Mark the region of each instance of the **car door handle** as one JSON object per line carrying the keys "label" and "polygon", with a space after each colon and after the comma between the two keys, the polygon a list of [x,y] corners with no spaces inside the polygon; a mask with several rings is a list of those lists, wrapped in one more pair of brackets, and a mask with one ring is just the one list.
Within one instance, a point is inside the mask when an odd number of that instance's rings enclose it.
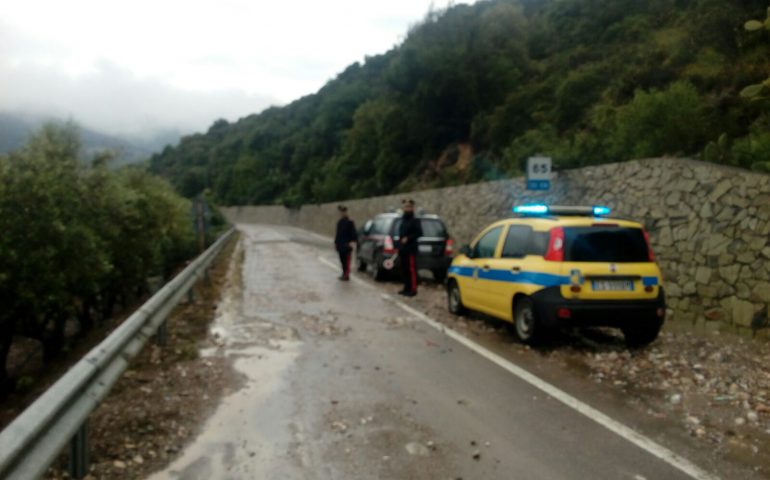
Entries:
{"label": "car door handle", "polygon": [[517,266],[513,266],[515,267],[512,267],[512,271],[517,273],[520,272],[521,272],[521,267]]}
{"label": "car door handle", "polygon": [[489,265],[485,265],[481,268],[485,271],[489,271],[490,270],[490,266]]}

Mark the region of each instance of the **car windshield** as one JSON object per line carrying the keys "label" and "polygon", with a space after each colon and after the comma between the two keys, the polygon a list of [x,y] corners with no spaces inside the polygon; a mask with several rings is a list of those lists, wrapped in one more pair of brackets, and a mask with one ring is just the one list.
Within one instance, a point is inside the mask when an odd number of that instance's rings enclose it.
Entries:
{"label": "car windshield", "polygon": [[[440,220],[428,218],[420,218],[423,235],[423,237],[446,237],[447,233],[444,224]],[[399,217],[394,223],[394,231],[397,236],[401,224],[401,220]]]}
{"label": "car windshield", "polygon": [[565,229],[565,261],[582,262],[609,262],[620,263],[647,262],[649,257],[646,241],[642,230],[638,228],[596,227],[569,227]]}

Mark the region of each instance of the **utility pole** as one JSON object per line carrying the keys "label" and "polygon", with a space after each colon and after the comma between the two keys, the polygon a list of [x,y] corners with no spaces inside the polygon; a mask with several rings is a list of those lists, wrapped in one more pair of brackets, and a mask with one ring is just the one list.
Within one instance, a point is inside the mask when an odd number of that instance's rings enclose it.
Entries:
{"label": "utility pole", "polygon": [[199,251],[202,253],[206,250],[206,237],[205,218],[204,201],[202,196],[198,196],[195,201],[196,223],[196,228],[198,240],[199,247]]}

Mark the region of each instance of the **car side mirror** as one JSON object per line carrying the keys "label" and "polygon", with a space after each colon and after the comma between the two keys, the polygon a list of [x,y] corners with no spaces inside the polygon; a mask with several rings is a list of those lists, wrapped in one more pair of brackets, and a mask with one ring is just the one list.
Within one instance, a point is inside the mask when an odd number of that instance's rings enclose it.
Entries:
{"label": "car side mirror", "polygon": [[458,252],[470,258],[472,258],[472,250],[470,246],[470,245],[465,244],[467,245],[463,245]]}

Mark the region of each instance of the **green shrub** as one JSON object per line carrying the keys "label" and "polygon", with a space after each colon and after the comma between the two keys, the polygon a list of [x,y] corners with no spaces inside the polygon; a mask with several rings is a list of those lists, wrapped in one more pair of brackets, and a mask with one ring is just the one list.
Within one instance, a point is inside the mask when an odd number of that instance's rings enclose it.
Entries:
{"label": "green shrub", "polygon": [[602,134],[606,134],[609,155],[619,159],[625,159],[688,154],[698,151],[703,144],[707,133],[707,123],[703,100],[696,88],[686,82],[676,82],[663,90],[643,91],[638,89],[630,102],[617,108],[615,112],[605,118],[596,126]]}
{"label": "green shrub", "polygon": [[116,304],[126,304],[146,292],[148,278],[154,275],[167,275],[193,252],[193,236],[189,201],[179,196],[166,181],[139,168],[126,168],[116,172],[107,168],[109,155],[101,154],[89,162],[81,157],[79,134],[75,126],[70,123],[62,125],[47,124],[19,151],[0,157],[0,257],[0,371],[0,389],[7,384],[5,361],[13,336],[17,334],[41,340],[45,359],[49,360],[64,347],[64,328],[67,320],[75,318],[80,322],[81,332],[90,329],[94,323],[111,315]]}
{"label": "green shrub", "polygon": [[770,164],[770,131],[751,133],[749,136],[740,139],[735,142],[732,148],[732,153],[737,164],[757,171],[768,172]]}

